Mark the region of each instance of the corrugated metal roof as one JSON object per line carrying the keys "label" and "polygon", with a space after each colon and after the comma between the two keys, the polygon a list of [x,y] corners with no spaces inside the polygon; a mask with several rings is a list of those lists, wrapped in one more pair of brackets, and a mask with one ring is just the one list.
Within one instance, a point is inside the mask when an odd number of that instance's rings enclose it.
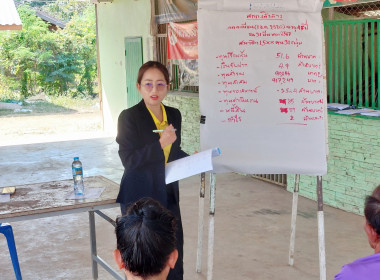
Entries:
{"label": "corrugated metal roof", "polygon": [[55,25],[63,29],[65,28],[66,24],[65,22],[61,21],[50,15],[45,12],[44,12],[40,10],[36,10],[35,12],[36,16],[37,16],[44,20],[45,21]]}
{"label": "corrugated metal roof", "polygon": [[22,24],[21,20],[17,11],[13,0],[0,0],[0,30],[21,30],[22,28]]}

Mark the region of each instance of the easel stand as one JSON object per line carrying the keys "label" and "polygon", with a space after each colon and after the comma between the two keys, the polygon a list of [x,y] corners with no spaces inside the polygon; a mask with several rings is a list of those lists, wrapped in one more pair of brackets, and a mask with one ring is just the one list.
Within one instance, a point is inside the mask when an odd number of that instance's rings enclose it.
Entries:
{"label": "easel stand", "polygon": [[291,221],[291,234],[290,238],[289,259],[289,265],[292,266],[294,265],[294,253],[295,243],[296,223],[297,213],[298,201],[299,187],[300,175],[296,173],[295,178],[295,182],[293,194],[292,212]]}
{"label": "easel stand", "polygon": [[204,206],[205,186],[205,172],[202,172],[201,175],[200,195],[199,200],[199,208],[198,229],[198,234],[197,251],[196,272],[200,273],[202,268],[202,257],[203,237],[203,232],[204,222],[203,224],[204,218]]}
{"label": "easel stand", "polygon": [[213,276],[213,267],[214,245],[214,225],[215,203],[215,184],[216,178],[214,173],[210,173],[210,196],[209,217],[209,224],[208,245],[208,262],[207,269],[208,267],[207,276],[207,280],[212,280]]}
{"label": "easel stand", "polygon": [[[209,218],[208,248],[207,271],[207,280],[212,280],[213,276],[213,262],[214,240],[214,225],[215,203],[215,185],[216,177],[214,173],[210,173],[210,195]],[[203,230],[204,222],[203,224],[204,210],[204,206],[205,184],[205,173],[201,173],[201,182],[199,204],[199,210],[198,233],[198,240],[197,257],[196,270],[199,274],[201,272],[202,256],[202,242]]]}
{"label": "easel stand", "polygon": [[[320,280],[326,280],[326,267],[325,244],[324,217],[323,206],[322,176],[317,176],[317,185],[316,190],[317,194],[318,216],[318,235],[319,253],[320,275]],[[214,226],[215,204],[215,200],[216,178],[214,173],[210,173],[210,195],[209,218],[208,249],[207,276],[207,280],[212,280],[213,276],[214,236]],[[205,184],[205,173],[201,173],[201,182],[199,204],[198,238],[196,272],[201,273],[202,255],[202,245],[204,206]],[[296,229],[296,222],[298,202],[300,175],[296,173],[295,178],[295,184],[293,193],[293,197],[291,225],[291,231],[289,251],[289,265],[294,266],[294,260],[295,237]]]}
{"label": "easel stand", "polygon": [[318,213],[318,234],[319,252],[320,274],[320,280],[326,280],[326,269],[325,248],[325,241],[324,220],[323,203],[322,182],[322,176],[317,176],[317,191]]}
{"label": "easel stand", "polygon": [[[317,185],[316,190],[317,194],[318,216],[318,235],[319,253],[320,275],[320,280],[326,280],[326,267],[325,244],[324,217],[323,206],[322,178],[322,176],[317,176]],[[298,201],[299,187],[300,175],[296,173],[295,178],[295,184],[293,194],[292,216],[291,221],[291,233],[289,251],[289,265],[292,266],[294,265],[294,252],[295,242],[296,222]]]}

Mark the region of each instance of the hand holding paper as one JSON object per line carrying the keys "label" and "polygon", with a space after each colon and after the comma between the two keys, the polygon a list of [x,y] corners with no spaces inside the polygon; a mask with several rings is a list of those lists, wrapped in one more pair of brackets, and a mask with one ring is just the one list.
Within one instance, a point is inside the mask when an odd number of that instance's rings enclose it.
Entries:
{"label": "hand holding paper", "polygon": [[216,148],[203,151],[195,154],[172,162],[166,164],[165,171],[165,178],[166,184],[185,178],[204,172],[209,171],[213,169],[212,161],[212,157],[220,156],[221,152],[219,148]]}

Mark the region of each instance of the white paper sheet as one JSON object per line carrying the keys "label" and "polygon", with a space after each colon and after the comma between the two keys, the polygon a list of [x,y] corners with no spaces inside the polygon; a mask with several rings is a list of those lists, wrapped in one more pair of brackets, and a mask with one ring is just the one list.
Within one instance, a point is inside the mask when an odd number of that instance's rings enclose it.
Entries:
{"label": "white paper sheet", "polygon": [[[285,2],[281,0],[252,2],[240,0],[230,1],[207,1],[204,8],[198,10],[199,58],[200,79],[199,83],[200,109],[201,115],[205,116],[205,123],[200,125],[200,135],[201,149],[205,150],[217,146],[223,151],[223,157],[216,158],[213,163],[213,173],[238,172],[252,174],[292,174],[323,175],[327,173],[325,119],[327,115],[323,75],[325,70],[323,55],[322,32],[323,26],[320,13],[320,1],[290,1],[295,8],[299,5],[297,12],[254,10],[258,6],[268,2],[283,7]],[[231,8],[235,5],[240,10],[243,4],[247,7],[252,3],[252,10],[244,12],[232,12],[224,8]],[[309,7],[311,12],[305,12],[304,5]]]}
{"label": "white paper sheet", "polygon": [[218,156],[221,154],[219,148],[215,148],[204,151],[195,154],[172,162],[166,164],[165,171],[165,178],[166,184],[185,178],[198,174],[202,172],[206,172],[212,170],[213,170],[212,157]]}
{"label": "white paper sheet", "polygon": [[321,10],[323,2],[319,0],[301,0],[303,1],[295,0],[263,0],[257,1],[235,0],[198,0],[198,8],[208,10],[233,11],[293,11],[312,12],[316,12]]}
{"label": "white paper sheet", "polygon": [[359,113],[362,115],[368,116],[379,117],[380,115],[380,110],[376,110],[372,112],[365,112]]}
{"label": "white paper sheet", "polygon": [[341,110],[349,108],[350,106],[346,104],[334,103],[330,103],[328,104],[327,105],[328,109],[332,109]]}
{"label": "white paper sheet", "polygon": [[82,196],[75,196],[74,191],[70,192],[66,198],[67,199],[77,199],[75,200],[84,199],[91,199],[100,197],[105,188],[106,187],[101,187],[103,188],[85,188],[85,194]]}
{"label": "white paper sheet", "polygon": [[362,109],[352,109],[339,111],[337,112],[338,114],[349,115],[365,113],[372,112],[375,110],[373,109],[368,109],[364,108]]}

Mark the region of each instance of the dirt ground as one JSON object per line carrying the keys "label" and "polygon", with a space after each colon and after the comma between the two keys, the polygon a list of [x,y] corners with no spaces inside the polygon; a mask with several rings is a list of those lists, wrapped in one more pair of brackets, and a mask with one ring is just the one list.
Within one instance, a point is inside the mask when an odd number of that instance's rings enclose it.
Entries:
{"label": "dirt ground", "polygon": [[[319,266],[317,216],[317,206],[315,202],[301,197],[299,202],[294,267],[288,265],[292,195],[284,189],[272,184],[237,174],[218,174],[217,179],[215,226],[215,233],[213,263],[213,279],[265,280],[274,279],[288,280],[292,279],[311,280],[321,279],[319,275]],[[0,166],[3,186],[15,185],[60,179],[70,178],[70,167],[72,158],[80,151],[80,157],[84,159],[85,175],[91,176],[100,174],[119,183],[124,170],[117,154],[118,147],[114,137],[86,140],[103,136],[101,110],[94,108],[90,110],[74,110],[64,113],[39,114],[35,113],[12,114],[0,117],[0,156]],[[21,221],[12,223],[21,267],[24,279],[91,279],[91,266],[88,221],[87,213],[78,213],[64,216],[37,219],[32,221]],[[332,279],[342,266],[358,258],[372,253],[363,230],[363,217],[325,206],[325,231],[327,279]],[[209,227],[208,212],[208,187],[205,200],[205,227],[203,233],[203,248],[202,273],[195,273],[198,221],[199,189],[200,177],[194,176],[181,181],[181,210],[184,223],[185,241],[185,280],[205,280],[207,276],[208,257],[207,252]],[[112,255],[115,244],[113,228],[102,219],[97,219],[98,252],[105,261],[116,267]],[[0,251],[0,279],[14,279],[8,249]],[[104,269],[100,268],[99,279],[113,279]],[[111,218],[120,214],[119,208],[107,210]],[[3,237],[0,241],[0,248],[7,248]],[[41,159],[45,160],[43,168],[37,164]],[[59,141],[83,139],[83,140],[64,142]],[[31,145],[14,145],[40,143]]]}
{"label": "dirt ground", "polygon": [[[56,141],[74,140],[107,136],[103,132],[103,122],[101,112],[99,108],[94,107],[83,110],[78,110],[70,112],[58,113],[39,114],[26,112],[21,114],[13,114],[4,116],[0,116],[0,146],[4,146],[36,143]],[[6,106],[16,109],[20,109],[18,104],[2,104]]]}

